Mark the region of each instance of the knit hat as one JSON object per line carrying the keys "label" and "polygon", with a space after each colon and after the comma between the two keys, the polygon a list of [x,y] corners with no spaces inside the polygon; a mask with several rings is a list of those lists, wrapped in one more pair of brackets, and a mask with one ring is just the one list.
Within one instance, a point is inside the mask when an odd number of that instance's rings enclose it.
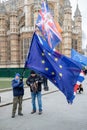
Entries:
{"label": "knit hat", "polygon": [[30,73],[31,74],[36,74],[35,71],[32,70]]}
{"label": "knit hat", "polygon": [[20,77],[20,74],[18,73],[16,73],[15,78],[16,76]]}

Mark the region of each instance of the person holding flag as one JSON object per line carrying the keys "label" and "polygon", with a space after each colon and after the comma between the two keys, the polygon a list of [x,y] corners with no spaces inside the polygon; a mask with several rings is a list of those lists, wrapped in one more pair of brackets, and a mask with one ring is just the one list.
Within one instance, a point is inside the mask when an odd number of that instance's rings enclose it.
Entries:
{"label": "person holding flag", "polygon": [[13,97],[13,105],[12,114],[12,118],[14,118],[16,113],[17,105],[18,103],[19,105],[18,110],[18,114],[19,116],[23,116],[22,109],[22,103],[24,92],[24,85],[23,80],[20,79],[20,74],[18,73],[16,73],[15,77],[12,81]]}
{"label": "person holding flag", "polygon": [[32,100],[32,109],[33,107],[31,114],[37,113],[36,112],[36,96],[37,98],[39,110],[39,114],[38,112],[39,115],[42,114],[42,100],[41,96],[42,98],[41,91],[42,90],[41,85],[42,81],[40,76],[35,73],[36,72],[32,70],[30,74],[30,75],[26,81],[26,83],[30,88]]}

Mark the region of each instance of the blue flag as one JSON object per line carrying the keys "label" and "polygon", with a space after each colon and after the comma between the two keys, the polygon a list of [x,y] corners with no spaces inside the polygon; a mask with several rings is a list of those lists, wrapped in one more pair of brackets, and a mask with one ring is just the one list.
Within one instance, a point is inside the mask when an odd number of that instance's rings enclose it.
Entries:
{"label": "blue flag", "polygon": [[32,69],[48,78],[51,82],[57,86],[61,92],[65,95],[68,102],[68,103],[72,103],[75,96],[74,95],[74,87],[77,81],[77,79],[82,68],[79,64],[69,58],[66,57],[62,55],[55,52],[52,52],[52,50],[50,54],[50,51],[43,47],[44,42],[45,41],[39,38],[41,37],[37,38],[39,37],[35,34],[34,33],[31,45],[30,51],[25,64],[25,67]]}
{"label": "blue flag", "polygon": [[79,53],[73,49],[71,51],[71,58],[76,61],[80,63],[84,66],[87,66],[87,57]]}

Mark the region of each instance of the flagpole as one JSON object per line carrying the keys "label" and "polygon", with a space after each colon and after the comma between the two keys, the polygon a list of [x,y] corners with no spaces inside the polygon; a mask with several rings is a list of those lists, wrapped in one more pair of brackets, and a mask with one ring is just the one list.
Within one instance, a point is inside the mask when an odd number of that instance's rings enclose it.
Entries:
{"label": "flagpole", "polygon": [[24,66],[23,71],[21,77],[22,82],[23,80],[26,68]]}
{"label": "flagpole", "polygon": [[[23,80],[26,68],[24,64],[24,66],[23,71],[21,76],[21,80]],[[26,64],[27,58],[28,58],[30,54],[29,50],[30,50],[32,45],[31,43],[30,48],[28,51],[27,56],[25,62]],[[33,34],[34,36],[35,31],[34,30]],[[32,38],[31,42],[32,44],[33,37]]]}

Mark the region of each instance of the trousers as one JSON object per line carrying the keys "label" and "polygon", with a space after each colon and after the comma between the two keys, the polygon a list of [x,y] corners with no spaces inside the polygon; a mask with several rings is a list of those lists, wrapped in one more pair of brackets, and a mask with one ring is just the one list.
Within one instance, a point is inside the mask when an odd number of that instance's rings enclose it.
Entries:
{"label": "trousers", "polygon": [[42,111],[42,101],[41,96],[42,98],[41,92],[38,92],[34,93],[36,92],[31,92],[32,102],[33,111],[36,111],[36,98],[37,96],[38,107],[39,111]]}
{"label": "trousers", "polygon": [[17,103],[18,105],[18,113],[19,115],[22,111],[22,104],[23,96],[14,96],[13,99],[13,104],[12,115],[15,115],[17,108]]}

